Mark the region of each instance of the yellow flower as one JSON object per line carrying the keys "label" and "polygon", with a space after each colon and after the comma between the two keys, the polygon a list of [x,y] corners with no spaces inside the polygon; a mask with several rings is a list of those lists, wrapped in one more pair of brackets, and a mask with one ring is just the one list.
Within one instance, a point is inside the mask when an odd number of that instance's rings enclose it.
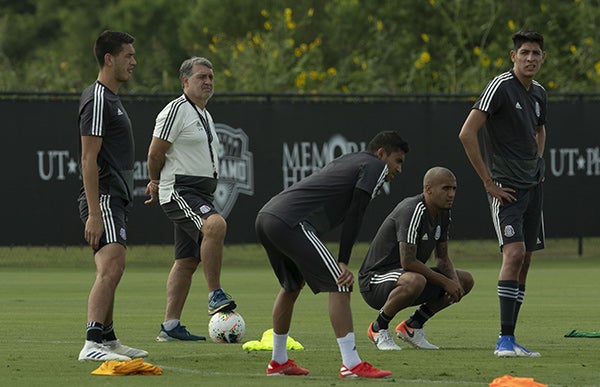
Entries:
{"label": "yellow flower", "polygon": [[329,67],[327,70],[327,74],[329,74],[331,76],[335,76],[337,73],[336,69],[332,67]]}
{"label": "yellow flower", "polygon": [[245,49],[245,47],[243,43],[242,42],[238,42],[236,45],[236,49],[240,52],[243,52]]}
{"label": "yellow flower", "polygon": [[211,40],[214,44],[218,43],[220,40],[221,39],[217,36],[213,36]]}
{"label": "yellow flower", "polygon": [[272,29],[272,25],[271,25],[270,21],[266,21],[264,24],[264,29],[268,31],[270,31]]}
{"label": "yellow flower", "polygon": [[292,47],[294,47],[295,43],[294,39],[289,38],[291,39],[286,39],[286,41],[285,41],[287,45],[291,48]]}
{"label": "yellow flower", "polygon": [[420,56],[420,60],[424,63],[426,63],[430,62],[431,58],[430,54],[427,52],[422,52]]}
{"label": "yellow flower", "polygon": [[513,20],[509,20],[507,23],[507,25],[510,30],[514,30],[515,28],[515,24]]}
{"label": "yellow flower", "polygon": [[435,0],[429,0],[429,2],[430,6],[435,7],[436,3]]}
{"label": "yellow flower", "polygon": [[354,64],[358,64],[357,65],[361,62],[360,61],[359,57],[355,56],[354,58],[353,56],[353,60]]}
{"label": "yellow flower", "polygon": [[64,61],[60,63],[60,66],[61,70],[65,70],[68,69],[69,65],[68,62],[67,62]]}
{"label": "yellow flower", "polygon": [[480,56],[481,54],[481,48],[479,46],[475,46],[473,49],[473,52],[475,56]]}
{"label": "yellow flower", "polygon": [[547,84],[550,89],[556,88],[557,84],[556,86],[556,83],[552,80],[547,83],[549,84]]}
{"label": "yellow flower", "polygon": [[288,29],[292,30],[295,29],[296,25],[296,23],[292,21],[289,21],[285,24],[287,24]]}
{"label": "yellow flower", "polygon": [[497,58],[494,63],[494,66],[497,67],[497,68],[502,66],[504,61],[502,58]]}
{"label": "yellow flower", "polygon": [[294,55],[299,58],[300,57],[302,56],[302,50],[299,48],[295,48],[294,51]]}
{"label": "yellow flower", "polygon": [[266,18],[267,16],[268,18],[269,14],[267,10],[266,9],[262,9],[261,12],[260,12],[262,16]]}
{"label": "yellow flower", "polygon": [[378,20],[376,24],[376,28],[378,31],[382,31],[383,29],[383,24],[382,22]]}
{"label": "yellow flower", "polygon": [[347,85],[343,85],[341,88],[342,92],[346,93],[350,93],[348,92],[350,91],[348,86]]}
{"label": "yellow flower", "polygon": [[203,28],[202,30],[205,35],[207,35],[209,31],[207,27],[203,27]]}
{"label": "yellow flower", "polygon": [[312,17],[314,14],[314,10],[313,8],[309,8],[308,12],[307,13],[308,17]]}
{"label": "yellow flower", "polygon": [[421,40],[422,38],[423,42],[428,43],[430,39],[429,40],[429,36],[425,33],[422,33],[421,36]]}
{"label": "yellow flower", "polygon": [[252,41],[253,43],[258,46],[261,46],[262,42],[260,35],[256,34],[254,36],[253,34]]}
{"label": "yellow flower", "polygon": [[322,43],[322,42],[321,38],[317,37],[313,42],[316,46],[320,46]]}
{"label": "yellow flower", "polygon": [[274,50],[272,54],[273,59],[274,58],[278,58],[279,54],[279,51],[278,50]]}
{"label": "yellow flower", "polygon": [[199,50],[200,49],[200,45],[198,43],[194,43],[193,45],[193,49],[195,50]]}
{"label": "yellow flower", "polygon": [[361,68],[364,72],[367,68],[367,64],[366,62],[362,62],[361,64]]}
{"label": "yellow flower", "polygon": [[490,58],[486,56],[482,56],[480,60],[480,62],[483,67],[487,67],[489,66],[491,62]]}
{"label": "yellow flower", "polygon": [[313,80],[317,80],[319,77],[319,73],[316,71],[314,70],[310,72],[310,78]]}
{"label": "yellow flower", "polygon": [[284,10],[284,14],[286,18],[291,18],[292,14],[292,9],[290,8],[285,8]]}
{"label": "yellow flower", "polygon": [[308,47],[306,43],[301,43],[303,44],[300,44],[299,48],[300,48],[302,52],[306,52],[308,49]]}
{"label": "yellow flower", "polygon": [[227,77],[231,77],[232,75],[232,74],[230,70],[226,69],[225,71],[224,69],[224,75]]}
{"label": "yellow flower", "polygon": [[305,86],[306,84],[306,72],[303,71],[296,77],[295,82],[296,87],[301,88]]}
{"label": "yellow flower", "polygon": [[542,13],[546,12],[547,8],[548,7],[544,4],[541,4],[540,6],[540,10]]}
{"label": "yellow flower", "polygon": [[571,45],[569,48],[570,52],[573,54],[575,54],[577,50],[577,47],[575,45]]}
{"label": "yellow flower", "polygon": [[208,47],[211,52],[215,53],[217,50],[214,44],[209,44]]}
{"label": "yellow flower", "polygon": [[590,37],[589,37],[585,39],[584,42],[587,45],[592,45],[594,43],[594,39]]}
{"label": "yellow flower", "polygon": [[324,81],[326,79],[327,75],[324,71],[323,73],[319,73],[319,77],[317,78],[321,81]]}
{"label": "yellow flower", "polygon": [[422,69],[424,67],[424,63],[419,59],[417,59],[414,63],[415,68],[420,69]]}
{"label": "yellow flower", "polygon": [[596,74],[600,75],[600,61],[599,61],[597,62],[596,62],[594,66],[596,73]]}

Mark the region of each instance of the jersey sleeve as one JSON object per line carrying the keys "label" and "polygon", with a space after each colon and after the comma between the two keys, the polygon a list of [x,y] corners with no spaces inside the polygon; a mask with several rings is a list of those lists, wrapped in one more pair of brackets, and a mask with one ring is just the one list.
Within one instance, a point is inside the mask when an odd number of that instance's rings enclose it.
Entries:
{"label": "jersey sleeve", "polygon": [[422,222],[422,218],[425,211],[425,206],[420,203],[415,207],[405,207],[401,209],[395,214],[394,219],[396,226],[397,238],[398,242],[402,242],[416,245],[419,240],[419,236]]}
{"label": "jersey sleeve", "polygon": [[367,192],[372,198],[376,195],[383,184],[388,171],[387,166],[384,162],[378,159],[374,159],[371,161],[365,163],[361,166],[355,188],[360,189]]}
{"label": "jersey sleeve", "polygon": [[106,102],[102,91],[100,87],[96,86],[96,90],[90,99],[85,103],[80,112],[79,122],[80,130],[80,135],[85,136],[93,136],[104,137],[106,128],[110,118],[110,114],[109,107]]}
{"label": "jersey sleeve", "polygon": [[183,102],[176,100],[167,105],[157,116],[154,129],[153,136],[166,141],[173,143],[183,129],[185,125],[183,124],[184,116],[182,109],[183,109]]}
{"label": "jersey sleeve", "polygon": [[493,78],[486,86],[473,106],[473,108],[487,113],[492,116],[499,108],[501,104],[502,100],[503,90],[504,90],[503,86],[504,74]]}

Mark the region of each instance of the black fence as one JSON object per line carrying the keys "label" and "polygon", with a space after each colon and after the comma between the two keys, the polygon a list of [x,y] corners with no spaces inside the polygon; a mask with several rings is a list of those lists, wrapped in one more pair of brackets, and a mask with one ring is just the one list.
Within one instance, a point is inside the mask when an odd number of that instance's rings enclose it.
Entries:
{"label": "black fence", "polygon": [[[430,166],[443,165],[455,171],[459,187],[453,211],[452,238],[457,239],[494,238],[486,197],[479,179],[469,164],[457,136],[474,100],[473,96],[408,95],[400,96],[344,96],[253,95],[215,95],[207,107],[216,121],[221,143],[221,180],[218,187],[216,203],[228,220],[228,243],[255,243],[254,221],[257,211],[273,195],[342,154],[364,149],[369,140],[380,130],[399,130],[411,146],[402,174],[396,177],[370,205],[359,239],[368,242],[386,215],[402,198],[419,193],[423,174]],[[8,173],[2,180],[3,218],[0,245],[75,245],[83,243],[83,227],[78,215],[76,200],[81,184],[77,165],[79,140],[77,124],[78,94],[50,94],[36,95],[12,93],[0,95],[0,115],[4,134],[2,164]],[[551,96],[547,128],[545,198],[545,222],[547,237],[599,236],[600,136],[597,120],[592,120],[592,113],[600,111],[600,94]],[[131,244],[172,243],[172,228],[158,205],[144,206],[144,190],[147,182],[146,155],[157,114],[174,95],[123,95],[122,99],[134,125],[136,145],[136,197],[128,228],[128,238]]]}

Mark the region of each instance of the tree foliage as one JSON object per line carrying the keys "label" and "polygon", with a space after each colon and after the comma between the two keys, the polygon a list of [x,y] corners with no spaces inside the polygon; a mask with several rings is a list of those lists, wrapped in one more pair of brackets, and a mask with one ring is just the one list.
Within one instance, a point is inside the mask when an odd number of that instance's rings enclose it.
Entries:
{"label": "tree foliage", "polygon": [[18,1],[0,1],[0,89],[15,91],[45,91],[78,92],[95,79],[97,69],[92,52],[93,41],[104,28],[125,30],[135,36],[138,66],[125,90],[133,92],[174,92],[179,90],[178,67],[183,60],[192,55],[205,56],[215,64],[216,92],[356,93],[478,93],[491,77],[510,68],[511,35],[520,29],[532,29],[542,33],[546,41],[547,59],[537,79],[550,91],[573,92],[597,92],[600,88],[600,0],[552,0],[540,1],[504,0],[410,0],[396,1],[374,0],[198,0],[194,2],[179,0],[22,0]]}

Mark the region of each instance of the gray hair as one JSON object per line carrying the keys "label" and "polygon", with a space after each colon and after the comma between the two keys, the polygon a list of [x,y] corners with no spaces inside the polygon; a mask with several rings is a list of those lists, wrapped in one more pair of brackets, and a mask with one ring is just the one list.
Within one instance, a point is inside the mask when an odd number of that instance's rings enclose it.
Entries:
{"label": "gray hair", "polygon": [[181,80],[184,76],[188,78],[192,75],[192,70],[194,65],[202,65],[207,67],[213,70],[213,65],[207,58],[201,57],[192,57],[187,59],[182,63],[180,67],[179,74]]}

